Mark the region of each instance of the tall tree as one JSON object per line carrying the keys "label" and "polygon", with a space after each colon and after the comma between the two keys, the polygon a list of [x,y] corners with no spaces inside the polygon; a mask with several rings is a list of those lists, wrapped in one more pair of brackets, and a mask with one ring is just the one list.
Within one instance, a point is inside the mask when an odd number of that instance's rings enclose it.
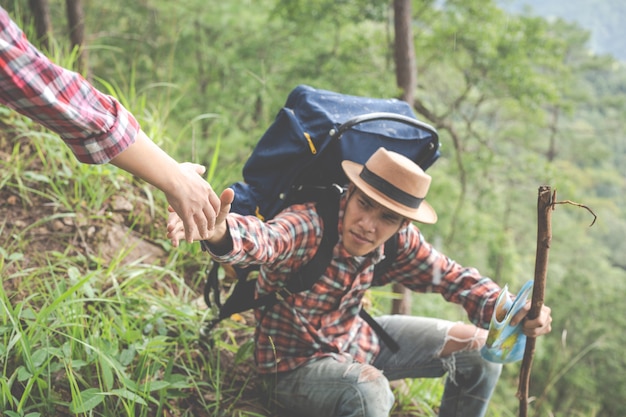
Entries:
{"label": "tall tree", "polygon": [[34,19],[37,38],[41,48],[47,51],[50,49],[50,36],[52,31],[52,27],[49,4],[48,0],[29,0],[30,9]]}
{"label": "tall tree", "polygon": [[84,26],[84,14],[81,0],[66,0],[66,8],[68,23],[70,40],[72,49],[77,49],[77,69],[82,72],[86,72],[87,53],[84,47],[84,39],[85,33]]}
{"label": "tall tree", "polygon": [[[411,0],[394,0],[393,6],[394,10],[394,51],[396,74],[396,80],[397,86],[402,90],[401,99],[409,103],[413,103],[415,91],[417,86],[417,69],[412,27],[412,9]],[[394,284],[393,289],[395,293],[401,296],[393,300],[392,305],[392,314],[410,314],[411,308],[411,294],[405,287],[400,284]]]}
{"label": "tall tree", "polygon": [[412,9],[411,0],[394,0],[394,31],[395,35],[394,46],[394,50],[396,74],[396,81],[398,86],[402,91],[401,99],[409,103],[413,103],[415,91],[417,86],[417,69],[412,27]]}

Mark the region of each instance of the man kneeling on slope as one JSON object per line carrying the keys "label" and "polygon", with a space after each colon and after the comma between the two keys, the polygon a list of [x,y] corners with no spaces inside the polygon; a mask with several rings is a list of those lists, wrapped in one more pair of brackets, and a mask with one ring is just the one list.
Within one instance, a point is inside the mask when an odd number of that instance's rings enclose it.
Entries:
{"label": "man kneeling on slope", "polygon": [[[502,288],[475,269],[462,267],[432,247],[412,221],[430,224],[437,221],[436,211],[424,200],[432,179],[408,158],[381,148],[363,165],[348,161],[341,163],[350,183],[341,199],[339,211],[339,240],[334,248],[332,261],[312,289],[291,295],[275,304],[255,311],[257,323],[255,357],[258,369],[274,386],[273,396],[290,415],[320,417],[387,417],[395,401],[388,380],[447,376],[439,416],[484,416],[502,365],[483,360],[479,351],[485,342],[496,299]],[[270,221],[264,222],[253,216],[242,216],[228,211],[235,195],[230,188],[221,194],[221,207],[212,236],[208,239],[211,255],[217,262],[240,266],[261,265],[256,291],[260,295],[276,291],[292,273],[310,261],[320,244],[324,225],[314,202],[290,206]],[[397,315],[377,317],[377,321],[401,348],[395,353],[380,341],[376,333],[358,314],[367,288],[398,282],[415,292],[439,292],[447,301],[462,305],[474,325],[431,318]],[[536,320],[524,319],[530,307],[526,305],[513,320],[512,325],[523,321],[523,332],[531,338],[551,332],[550,308],[544,307]],[[380,277],[374,277],[374,266],[383,259],[383,244],[397,232],[399,237],[396,258]],[[174,212],[168,222],[168,236],[176,246],[184,237],[183,224]]]}

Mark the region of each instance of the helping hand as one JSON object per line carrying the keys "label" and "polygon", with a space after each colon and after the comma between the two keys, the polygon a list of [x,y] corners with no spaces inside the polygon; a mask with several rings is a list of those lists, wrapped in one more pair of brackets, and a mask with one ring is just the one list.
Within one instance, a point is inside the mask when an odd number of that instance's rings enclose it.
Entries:
{"label": "helping hand", "polygon": [[189,242],[193,241],[194,237],[203,239],[208,237],[210,231],[215,227],[216,215],[220,207],[219,199],[217,195],[213,190],[208,182],[201,176],[206,170],[204,166],[197,164],[186,162],[178,165],[180,173],[186,179],[179,183],[179,188],[174,192],[166,193],[167,199],[170,206],[168,210],[177,212],[184,226],[183,233],[183,237]]}
{"label": "helping hand", "polygon": [[214,223],[211,228],[188,230],[184,222],[171,206],[168,208],[169,214],[167,225],[167,236],[171,241],[174,247],[178,247],[180,241],[185,237],[188,242],[203,240],[216,241],[222,238],[226,232],[226,217],[229,213],[232,202],[234,199],[234,191],[228,187],[222,193],[218,201],[219,204],[216,207],[217,216]]}

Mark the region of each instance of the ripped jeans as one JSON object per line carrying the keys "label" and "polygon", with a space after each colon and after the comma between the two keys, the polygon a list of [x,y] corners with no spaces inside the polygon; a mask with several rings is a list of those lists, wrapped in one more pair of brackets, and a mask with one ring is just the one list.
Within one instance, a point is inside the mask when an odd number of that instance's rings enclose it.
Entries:
{"label": "ripped jeans", "polygon": [[394,402],[394,397],[389,385],[389,380],[408,378],[436,378],[448,373],[439,413],[439,417],[481,417],[486,413],[489,400],[500,375],[501,365],[483,360],[477,349],[462,350],[445,357],[439,357],[444,345],[450,340],[448,333],[455,323],[443,320],[409,316],[394,315],[378,317],[378,321],[400,346],[400,351],[394,354],[382,343],[380,352],[372,365],[356,363],[348,359],[329,357],[314,361],[293,371],[275,375],[275,390],[271,395],[292,417],[388,417]]}

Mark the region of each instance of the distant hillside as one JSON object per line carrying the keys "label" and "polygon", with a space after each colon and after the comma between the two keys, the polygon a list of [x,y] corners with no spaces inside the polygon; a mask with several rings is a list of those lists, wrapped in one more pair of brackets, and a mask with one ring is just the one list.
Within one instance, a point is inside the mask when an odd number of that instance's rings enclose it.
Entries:
{"label": "distant hillside", "polygon": [[533,14],[548,18],[559,17],[569,21],[576,22],[591,33],[590,47],[597,53],[604,54],[610,54],[622,61],[626,61],[626,1],[622,0],[497,0],[502,8],[511,12],[521,12],[525,6],[529,6]]}

